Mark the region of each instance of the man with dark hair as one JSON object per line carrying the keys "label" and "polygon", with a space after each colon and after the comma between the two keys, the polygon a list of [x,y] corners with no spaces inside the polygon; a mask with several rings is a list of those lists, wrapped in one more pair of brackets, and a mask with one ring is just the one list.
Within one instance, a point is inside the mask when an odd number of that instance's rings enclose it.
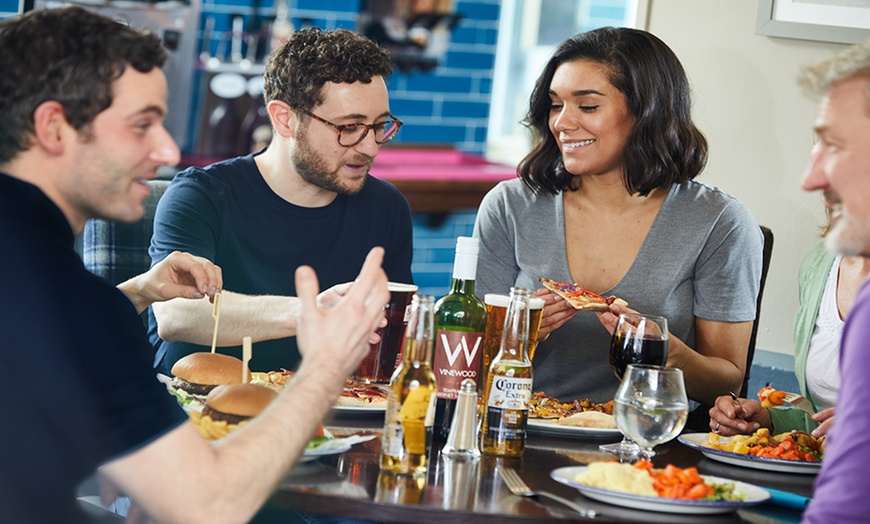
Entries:
{"label": "man with dark hair", "polygon": [[[826,206],[832,210],[830,228],[825,240],[828,250],[847,256],[870,256],[870,146],[870,41],[844,49],[835,57],[802,71],[801,83],[810,93],[823,95],[814,126],[819,143],[815,146],[803,179],[803,189],[821,192]],[[861,458],[870,443],[870,389],[867,382],[867,371],[870,367],[870,284],[864,282],[845,321],[840,347],[839,366],[841,380],[836,402],[836,418],[828,433],[821,471],[815,483],[813,500],[803,516],[804,522],[828,524],[866,522],[870,511],[870,500],[866,492],[868,472]]]}
{"label": "man with dark hair", "polygon": [[158,166],[177,163],[180,151],[164,127],[167,87],[161,67],[166,57],[158,39],[86,10],[77,7],[34,11],[0,23],[0,223],[0,242],[5,248],[0,260],[0,391],[3,431],[0,455],[0,521],[77,523],[85,520],[75,501],[76,487],[97,468],[113,488],[129,496],[148,519],[160,522],[241,522],[251,519],[298,456],[339,394],[347,376],[364,355],[389,295],[381,265],[382,249],[373,249],[354,285],[327,312],[316,306],[317,277],[308,266],[295,272],[299,298],[299,346],[306,357],[290,389],[279,395],[265,412],[216,446],[209,445],[153,374],[153,350],[144,335],[138,313],[155,301],[184,297],[203,303],[223,286],[219,269],[206,259],[173,252],[145,274],[119,285],[120,290],[87,271],[73,248],[74,237],[91,217],[132,221],[142,218],[144,201]]}
{"label": "man with dark hair", "polygon": [[[295,345],[296,290],[289,276],[298,265],[307,264],[316,269],[324,288],[350,281],[372,245],[385,247],[384,269],[391,281],[411,283],[412,231],[408,201],[390,184],[367,174],[382,144],[392,140],[402,123],[390,113],[385,77],[392,71],[388,57],[372,40],[347,30],[324,31],[313,28],[300,30],[270,56],[264,76],[265,98],[274,133],[270,145],[263,151],[201,168],[191,168],[177,175],[158,205],[150,253],[155,263],[174,250],[184,250],[212,261],[222,267],[225,289],[221,301],[221,323],[217,343],[222,352],[239,356],[242,337],[251,336],[259,343],[251,361],[252,370],[268,371],[295,367],[298,361]],[[157,368],[167,372],[178,358],[211,345],[213,322],[208,304],[172,301],[155,305],[149,319],[149,336],[157,348]],[[320,303],[331,303],[344,288],[334,287],[319,298]]]}

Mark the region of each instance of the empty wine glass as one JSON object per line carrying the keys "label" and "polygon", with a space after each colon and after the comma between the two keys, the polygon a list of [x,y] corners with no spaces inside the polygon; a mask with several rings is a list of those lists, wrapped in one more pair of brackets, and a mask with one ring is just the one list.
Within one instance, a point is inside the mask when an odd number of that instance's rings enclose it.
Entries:
{"label": "empty wine glass", "polygon": [[669,441],[675,438],[685,426],[688,415],[688,403],[682,371],[677,368],[664,368],[656,366],[630,364],[627,369],[614,399],[616,423],[620,431],[640,446],[640,458],[649,459],[656,453],[652,450],[655,446]]}
{"label": "empty wine glass", "polygon": [[[609,357],[611,368],[618,379],[622,380],[626,367],[631,364],[645,364],[659,366],[664,366],[667,360],[668,352],[668,327],[666,319],[659,316],[636,314],[621,314],[618,319],[613,333]],[[640,452],[639,447],[625,435],[621,442],[599,446],[600,451],[619,455],[621,460],[629,461]]]}

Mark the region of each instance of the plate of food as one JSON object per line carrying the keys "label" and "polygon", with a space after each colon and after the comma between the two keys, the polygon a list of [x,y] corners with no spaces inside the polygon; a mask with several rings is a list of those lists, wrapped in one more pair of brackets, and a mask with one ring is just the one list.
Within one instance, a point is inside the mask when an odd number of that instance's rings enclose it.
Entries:
{"label": "plate of food", "polygon": [[613,417],[613,400],[603,403],[595,403],[586,398],[569,402],[563,402],[539,390],[533,393],[530,404],[528,424],[527,429],[530,433],[557,436],[572,436],[601,438],[608,437],[617,438],[621,436]]}
{"label": "plate of food", "polygon": [[[622,434],[618,429],[606,427],[578,426],[567,425],[561,424],[557,419],[535,419],[529,418],[527,426],[527,431],[532,434],[566,437],[611,438],[621,438]],[[610,415],[600,414],[605,417],[614,418]]]}
{"label": "plate of food", "polygon": [[680,475],[689,472],[697,482],[680,497],[689,497],[693,487],[707,494],[700,498],[675,498],[659,494],[654,487],[654,478],[647,470],[630,465],[613,462],[598,462],[585,466],[562,467],[552,471],[550,476],[556,481],[574,488],[587,497],[601,502],[633,509],[660,512],[688,514],[718,514],[732,512],[744,507],[764,503],[771,497],[768,491],[750,484],[719,477],[698,475],[694,468],[683,470],[669,466],[662,472],[675,471]]}
{"label": "plate of food", "polygon": [[[333,412],[344,414],[363,415],[385,413],[387,402],[387,392],[385,386],[377,384],[368,384],[348,378],[337,402],[332,408]],[[294,375],[294,371],[283,370],[264,373],[260,372],[252,372],[252,383],[261,384],[276,390],[280,390],[290,383]]]}
{"label": "plate of food", "polygon": [[[735,441],[735,437],[722,437],[716,434],[702,433],[691,433],[678,436],[678,441],[687,446],[698,450],[708,458],[727,464],[763,470],[789,473],[810,474],[816,474],[821,468],[821,461],[792,460],[763,456],[754,455],[745,451],[743,446],[746,441],[739,439]],[[712,434],[714,441],[718,440],[718,444],[709,440]],[[735,436],[750,439],[753,436]],[[726,448],[720,450],[716,445]]]}
{"label": "plate of food", "polygon": [[334,439],[330,441],[314,444],[318,437],[317,437],[309,443],[309,447],[304,451],[302,457],[299,458],[298,462],[307,462],[315,460],[324,456],[340,454],[350,450],[352,446],[350,444],[338,442],[338,443],[332,445],[328,445],[329,442],[334,442],[341,439]]}
{"label": "plate of food", "polygon": [[314,437],[308,444],[302,456],[299,460],[301,462],[311,461],[324,456],[340,454],[350,450],[353,445],[374,439],[377,435],[372,434],[364,435],[352,435],[345,437],[335,437],[325,428],[319,433],[323,434]]}

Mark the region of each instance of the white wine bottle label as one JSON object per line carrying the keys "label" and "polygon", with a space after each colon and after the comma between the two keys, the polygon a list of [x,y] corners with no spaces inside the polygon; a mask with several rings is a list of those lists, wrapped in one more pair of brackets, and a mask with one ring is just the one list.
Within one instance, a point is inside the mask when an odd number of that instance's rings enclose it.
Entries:
{"label": "white wine bottle label", "polygon": [[437,395],[431,395],[429,400],[429,404],[424,422],[424,426],[427,428],[431,428],[434,424],[435,415],[436,407],[436,403]]}
{"label": "white wine bottle label", "polygon": [[533,379],[527,378],[496,376],[492,378],[492,383],[487,402],[487,406],[491,408],[528,411],[531,398]]}
{"label": "white wine bottle label", "polygon": [[402,424],[398,423],[388,424],[385,427],[382,443],[383,452],[390,456],[400,459],[405,456],[404,449],[404,432]]}
{"label": "white wine bottle label", "polygon": [[483,352],[483,333],[454,331],[442,329],[437,332],[434,361],[434,370],[438,387],[437,398],[446,399],[457,399],[462,381],[467,378],[473,379],[476,383],[480,383],[479,377]]}

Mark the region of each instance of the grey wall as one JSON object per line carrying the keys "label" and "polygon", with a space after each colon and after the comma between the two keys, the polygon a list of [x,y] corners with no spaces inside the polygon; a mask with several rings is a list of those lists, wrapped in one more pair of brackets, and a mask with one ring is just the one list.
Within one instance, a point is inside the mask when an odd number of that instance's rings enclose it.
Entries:
{"label": "grey wall", "polygon": [[825,221],[819,193],[805,193],[799,185],[813,141],[812,128],[817,101],[806,98],[795,83],[800,66],[816,63],[833,55],[846,45],[761,36],[755,34],[757,0],[639,0],[647,9],[647,29],[667,42],[682,60],[694,88],[694,115],[711,143],[710,161],[700,180],[719,187],[743,201],[749,208],[758,222],[771,228],[775,236],[775,245],[763,303],[757,347],[781,353],[792,354],[792,319],[797,306],[797,274],[800,261],[818,241],[818,227]]}

